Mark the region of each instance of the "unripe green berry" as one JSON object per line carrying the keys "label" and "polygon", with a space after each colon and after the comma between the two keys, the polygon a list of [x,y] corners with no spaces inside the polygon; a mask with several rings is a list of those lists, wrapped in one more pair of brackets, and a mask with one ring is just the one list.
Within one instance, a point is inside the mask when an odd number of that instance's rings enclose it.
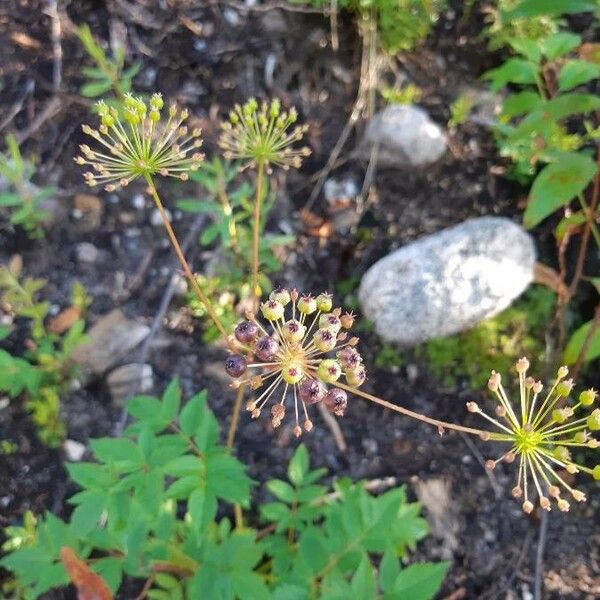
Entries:
{"label": "unripe green berry", "polygon": [[261,304],[261,311],[263,315],[267,320],[272,321],[278,320],[283,318],[284,314],[284,306],[279,302],[272,300],[268,300]]}
{"label": "unripe green berry", "polygon": [[332,350],[335,346],[337,340],[335,331],[331,329],[327,328],[323,328],[316,331],[313,337],[313,341],[316,348],[322,352],[328,352]]}
{"label": "unripe green berry", "polygon": [[287,289],[283,288],[279,288],[272,291],[269,296],[270,300],[273,300],[280,303],[285,306],[290,302],[291,298],[290,293]]}
{"label": "unripe green berry", "polygon": [[338,380],[342,373],[342,369],[337,361],[333,359],[323,359],[319,364],[317,372],[319,379],[328,383],[334,383]]}
{"label": "unripe green berry", "polygon": [[325,314],[320,316],[319,321],[319,328],[328,328],[333,330],[336,334],[340,331],[341,327],[341,323],[339,318],[333,314]]}
{"label": "unripe green berry", "polygon": [[295,344],[302,340],[306,332],[306,328],[303,324],[296,320],[291,319],[283,324],[282,328],[282,332],[283,336],[287,341]]}
{"label": "unripe green berry", "polygon": [[567,397],[570,393],[573,387],[573,379],[568,379],[570,380],[565,380],[558,383],[556,387],[556,392],[559,397]]}
{"label": "unripe green berry", "polygon": [[150,103],[151,108],[158,111],[162,109],[164,105],[164,102],[161,94],[159,93],[154,93],[151,98],[149,103]]}
{"label": "unripe green berry", "polygon": [[361,367],[355,371],[349,371],[345,374],[348,385],[355,387],[359,387],[363,384],[366,379],[366,373],[365,369]]}
{"label": "unripe green berry", "polygon": [[585,443],[587,439],[587,436],[585,431],[579,431],[575,433],[574,437],[574,441],[577,443]]}
{"label": "unripe green berry", "polygon": [[593,468],[592,475],[595,480],[600,481],[600,463]]}
{"label": "unripe green berry", "polygon": [[297,306],[299,311],[303,314],[307,315],[311,314],[317,310],[317,300],[309,294],[301,296],[298,300]]}
{"label": "unripe green berry", "polygon": [[561,424],[566,422],[567,418],[567,417],[563,409],[556,409],[552,411],[552,420],[556,423]]}
{"label": "unripe green berry", "polygon": [[600,409],[597,408],[588,416],[587,421],[587,427],[592,431],[596,431],[600,430]]}
{"label": "unripe green berry", "polygon": [[304,377],[304,373],[300,364],[292,362],[282,368],[281,374],[284,381],[289,384],[292,385],[299,383],[302,378]]}
{"label": "unripe green berry", "polygon": [[112,127],[115,123],[115,119],[111,114],[107,113],[101,116],[101,122],[104,126],[108,127]]}
{"label": "unripe green berry", "polygon": [[553,454],[555,458],[564,462],[568,462],[570,459],[570,453],[568,449],[566,447],[562,446],[558,446],[553,450]]}
{"label": "unripe green berry", "polygon": [[160,113],[158,110],[154,110],[154,109],[150,111],[149,116],[150,120],[155,123],[159,122],[160,120]]}
{"label": "unripe green berry", "polygon": [[597,394],[594,389],[589,389],[581,392],[579,396],[579,401],[582,406],[591,406],[594,402],[596,398]]}
{"label": "unripe green berry", "polygon": [[316,301],[318,310],[322,312],[329,312],[332,308],[332,296],[327,293],[322,293],[317,296]]}

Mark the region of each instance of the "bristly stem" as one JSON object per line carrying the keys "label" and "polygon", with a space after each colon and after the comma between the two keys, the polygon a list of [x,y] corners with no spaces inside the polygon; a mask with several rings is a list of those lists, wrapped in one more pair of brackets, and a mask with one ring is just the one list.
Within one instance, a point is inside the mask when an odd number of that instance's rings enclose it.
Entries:
{"label": "bristly stem", "polygon": [[170,240],[186,277],[195,293],[204,306],[209,316],[219,331],[223,339],[230,348],[234,350],[224,327],[214,310],[211,302],[201,288],[186,259],[175,234],[153,181],[151,175],[145,175],[145,178],[157,209],[158,209]]}
{"label": "bristly stem", "polygon": [[346,391],[404,415],[436,427],[441,430],[449,429],[479,436],[486,436],[490,433],[477,429],[446,422],[431,418],[398,405],[393,404],[383,399],[368,393],[362,391],[356,388],[348,386],[337,381],[334,385]]}
{"label": "bristly stem", "polygon": [[259,159],[257,165],[256,193],[254,205],[253,218],[253,241],[252,264],[252,291],[253,309],[255,313],[258,309],[260,296],[259,281],[259,272],[260,264],[259,253],[260,231],[260,225],[262,202],[263,193],[264,173],[265,165],[264,160]]}

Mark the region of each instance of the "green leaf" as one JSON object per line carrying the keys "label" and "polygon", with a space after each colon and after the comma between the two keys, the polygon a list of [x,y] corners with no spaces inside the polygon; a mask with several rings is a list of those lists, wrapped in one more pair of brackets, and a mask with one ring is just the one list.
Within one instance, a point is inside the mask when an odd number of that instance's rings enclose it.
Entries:
{"label": "green leaf", "polygon": [[140,464],[141,460],[141,454],[139,448],[132,440],[125,438],[100,438],[90,440],[90,446],[96,458],[100,461],[106,463],[123,462],[132,463],[133,465]]}
{"label": "green leaf", "polygon": [[600,65],[581,60],[569,60],[564,64],[559,73],[558,77],[559,91],[566,91],[600,77]]}
{"label": "green leaf", "polygon": [[402,570],[394,582],[393,592],[397,598],[410,598],[410,600],[428,600],[433,597],[441,585],[449,566],[449,563],[424,563],[422,564],[413,564]]}
{"label": "green leaf", "polygon": [[557,16],[564,14],[570,14],[582,12],[589,12],[597,10],[597,3],[592,0],[523,0],[513,9],[506,12],[506,18],[513,19],[528,18],[543,15]]}
{"label": "green leaf", "polygon": [[580,226],[586,223],[587,219],[582,210],[570,214],[568,217],[563,217],[555,228],[554,233],[556,240],[560,243],[564,240],[565,236],[569,230]]}
{"label": "green leaf", "polygon": [[534,181],[532,186],[528,203],[524,216],[524,225],[530,229],[542,221],[556,210],[569,202],[580,193],[584,191],[595,176],[597,168],[595,163],[589,156],[579,153],[565,153],[562,159],[543,168]]}
{"label": "green leaf", "polygon": [[358,598],[374,598],[376,595],[376,583],[373,568],[365,552],[362,557],[358,568],[354,574],[351,581],[351,585],[353,597]]}
{"label": "green leaf", "polygon": [[581,36],[568,32],[561,31],[551,35],[540,41],[541,48],[544,55],[550,60],[554,60],[566,54],[577,47],[581,44]]}
{"label": "green leaf", "polygon": [[204,390],[193,397],[186,403],[181,411],[179,422],[182,432],[189,437],[193,437],[197,432],[203,420],[205,414],[208,410],[206,403],[207,401],[207,392]]}
{"label": "green leaf", "polygon": [[80,485],[81,487],[95,489],[100,489],[109,487],[114,481],[114,479],[110,472],[105,466],[92,463],[67,463],[65,466],[72,480]]}
{"label": "green leaf", "polygon": [[508,96],[502,106],[502,116],[507,119],[511,119],[519,115],[530,112],[538,107],[542,104],[543,100],[538,93],[530,90],[526,90],[519,93]]}
{"label": "green leaf", "polygon": [[219,234],[220,229],[218,224],[212,224],[204,230],[200,237],[200,245],[207,246],[214,242]]}
{"label": "green leaf", "polygon": [[281,480],[276,479],[272,480],[269,480],[266,484],[267,489],[278,499],[283,501],[289,504],[293,502],[295,498],[295,492],[290,484]]}
{"label": "green leaf", "polygon": [[222,210],[220,206],[205,200],[193,199],[182,199],[177,202],[176,205],[179,209],[185,212],[196,213],[202,213],[218,215],[222,215]]}
{"label": "green leaf", "polygon": [[106,495],[104,491],[93,492],[93,495],[89,495],[87,500],[78,505],[74,510],[71,516],[70,527],[73,534],[81,537],[85,536],[97,527],[100,517],[104,511],[106,502]]}
{"label": "green leaf", "polygon": [[327,564],[330,554],[328,550],[323,544],[323,537],[321,533],[313,528],[309,528],[302,535],[299,544],[299,554],[309,567],[313,574],[318,572]]}
{"label": "green leaf", "polygon": [[[568,342],[564,351],[563,358],[564,362],[569,365],[576,363],[583,349],[584,344],[589,334],[594,321],[589,321],[581,326],[573,333]],[[600,357],[600,328],[596,328],[596,331],[592,334],[592,338],[585,355],[583,359],[585,363]]]}
{"label": "green leaf", "polygon": [[122,558],[113,557],[105,557],[96,559],[91,566],[92,566],[93,571],[100,575],[114,594],[120,586],[123,574]]}
{"label": "green leaf", "polygon": [[175,420],[178,413],[181,399],[181,390],[179,384],[178,379],[174,378],[169,384],[162,397],[161,418],[165,421],[169,422]]}
{"label": "green leaf", "polygon": [[0,206],[7,207],[20,206],[23,202],[21,196],[17,194],[8,193],[0,194]]}
{"label": "green leaf", "polygon": [[400,571],[399,563],[396,550],[390,543],[385,551],[379,566],[379,578],[381,587],[384,592],[390,592],[393,588],[396,579]]}
{"label": "green leaf", "polygon": [[511,58],[506,61],[499,67],[486,72],[483,77],[491,82],[490,86],[493,91],[497,91],[508,83],[529,84],[535,84],[536,80],[537,69],[536,65],[526,60],[518,58]]}
{"label": "green leaf", "polygon": [[84,84],[80,89],[80,94],[85,97],[91,98],[100,96],[104,94],[110,90],[112,86],[111,80],[106,79],[106,80],[95,81]]}
{"label": "green leaf", "polygon": [[305,444],[300,444],[294,453],[289,463],[287,472],[289,480],[297,487],[300,487],[309,468],[309,456]]}

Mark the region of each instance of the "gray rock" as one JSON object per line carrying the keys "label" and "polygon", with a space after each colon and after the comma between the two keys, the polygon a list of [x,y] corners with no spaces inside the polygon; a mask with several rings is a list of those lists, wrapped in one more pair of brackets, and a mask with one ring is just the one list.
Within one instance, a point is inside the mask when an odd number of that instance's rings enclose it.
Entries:
{"label": "gray rock", "polygon": [[117,368],[110,373],[107,378],[107,382],[112,399],[118,405],[122,405],[131,393],[145,393],[151,391],[154,385],[153,370],[151,364],[142,364],[132,363]]}
{"label": "gray rock", "polygon": [[82,443],[69,439],[68,439],[63,442],[63,450],[65,454],[66,459],[71,462],[77,462],[81,461],[85,453],[86,449],[85,445],[81,444]]}
{"label": "gray rock", "polygon": [[376,114],[368,126],[358,152],[361,158],[369,159],[373,146],[377,144],[377,164],[381,166],[401,168],[420,167],[428,165],[439,160],[446,150],[447,144],[446,136],[440,127],[430,119],[429,115],[421,108],[411,105],[388,105],[385,109]]}
{"label": "gray rock", "polygon": [[92,244],[88,242],[82,242],[77,245],[75,251],[78,262],[82,263],[93,264],[97,260],[99,253],[98,248]]}
{"label": "gray rock", "polygon": [[374,322],[377,333],[386,340],[409,346],[434,338],[446,336],[465,330],[505,309],[532,283],[536,257],[534,244],[530,235],[509,219],[497,217],[482,217],[469,220],[411,243],[375,263],[362,278],[359,290],[359,298],[364,315]]}
{"label": "gray rock", "polygon": [[119,362],[145,338],[150,331],[149,327],[127,318],[119,309],[115,309],[100,319],[87,334],[89,341],[75,351],[74,361],[83,369],[84,373],[100,375]]}

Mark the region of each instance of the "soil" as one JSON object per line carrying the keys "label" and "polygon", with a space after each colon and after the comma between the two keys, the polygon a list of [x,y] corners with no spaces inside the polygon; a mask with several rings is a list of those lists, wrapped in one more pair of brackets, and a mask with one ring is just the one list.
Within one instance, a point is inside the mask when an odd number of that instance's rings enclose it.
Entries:
{"label": "soil", "polygon": [[[373,261],[400,245],[473,216],[493,214],[519,219],[526,191],[501,176],[506,164],[498,157],[492,136],[484,127],[468,122],[451,135],[451,148],[439,166],[419,172],[377,171],[371,198],[360,215],[356,236],[333,232],[323,239],[308,235],[298,215],[347,120],[357,93],[361,43],[352,19],[341,14],[339,52],[331,50],[328,20],[318,13],[263,9],[267,2],[248,10],[242,2],[163,0],[61,2],[62,79],[58,93],[53,90],[53,52],[46,1],[6,0],[0,8],[0,42],[3,52],[0,124],[23,135],[23,153],[38,157],[38,184],[55,183],[63,210],[43,241],[32,242],[5,222],[0,222],[0,259],[4,264],[15,252],[22,256],[26,274],[47,279],[44,295],[58,310],[67,306],[73,281],[81,281],[94,299],[86,319],[91,324],[117,306],[132,318],[150,323],[157,311],[175,263],[160,228],[151,225],[152,206],[134,201],[142,187],[111,194],[95,191],[102,201],[102,217],[91,225],[74,210],[75,195],[88,192],[72,159],[83,136],[78,125],[89,120],[91,103],[79,96],[82,66],[90,64],[72,32],[72,24],[88,23],[97,37],[106,39],[127,31],[128,61],[142,64],[134,88],[144,93],[160,89],[166,97],[187,105],[203,126],[207,154],[214,152],[218,120],[236,102],[251,96],[278,96],[299,109],[301,120],[311,125],[309,141],[314,153],[299,172],[275,178],[279,200],[268,227],[274,231],[294,230],[299,240],[288,256],[278,283],[308,290],[335,290],[336,282],[358,277]],[[527,518],[510,496],[514,469],[499,467],[490,479],[480,463],[489,450],[477,439],[470,445],[458,434],[439,435],[427,427],[354,399],[340,424],[349,449],[340,453],[327,426],[315,415],[315,430],[304,438],[315,466],[327,466],[331,477],[348,476],[358,480],[391,477],[408,487],[413,498],[426,482],[440,480],[447,493],[444,523],[435,523],[436,505],[425,509],[435,533],[417,547],[415,560],[452,559],[452,566],[438,598],[530,598],[541,519],[537,512]],[[453,1],[423,49],[398,58],[398,68],[424,92],[420,103],[438,123],[447,123],[450,103],[467,88],[482,89],[478,77],[500,59],[486,49],[480,35],[484,16],[478,5],[468,19],[462,19],[462,2]],[[69,513],[65,498],[75,491],[62,466],[63,454],[40,445],[22,408],[15,402],[0,411],[0,438],[16,443],[19,451],[0,460],[0,525],[17,524],[25,511],[53,510],[63,517]],[[591,482],[581,480],[589,501],[566,514],[550,513],[544,559],[545,599],[580,599],[600,596],[600,499]],[[226,431],[234,399],[222,371],[223,348],[203,344],[199,322],[178,327],[186,307],[176,298],[150,351],[157,393],[177,374],[186,395],[207,387],[211,405]],[[367,332],[361,341],[370,377],[364,388],[419,412],[469,424],[463,406],[478,394],[463,386],[446,390],[428,374],[426,365],[412,358],[394,372],[369,366],[376,354],[377,340]],[[295,444],[288,428],[273,431],[267,420],[250,421],[243,414],[236,441],[236,452],[256,481],[282,476]],[[121,415],[102,377],[63,397],[62,410],[69,438],[85,444],[89,438],[110,435]],[[352,154],[362,124],[342,151],[343,164],[334,172],[335,177],[351,176],[361,183],[366,169]],[[543,259],[553,265],[551,224],[535,232]],[[76,250],[81,241],[93,244],[100,252],[94,264],[81,264]],[[197,268],[211,257],[194,243],[188,255]],[[192,185],[164,189],[175,198],[199,193]],[[174,226],[183,238],[190,220],[174,211]],[[56,114],[37,120],[55,97],[60,100]],[[327,213],[321,198],[311,209],[319,216]],[[142,284],[127,290],[136,277]],[[68,597],[56,592],[47,598]]]}

